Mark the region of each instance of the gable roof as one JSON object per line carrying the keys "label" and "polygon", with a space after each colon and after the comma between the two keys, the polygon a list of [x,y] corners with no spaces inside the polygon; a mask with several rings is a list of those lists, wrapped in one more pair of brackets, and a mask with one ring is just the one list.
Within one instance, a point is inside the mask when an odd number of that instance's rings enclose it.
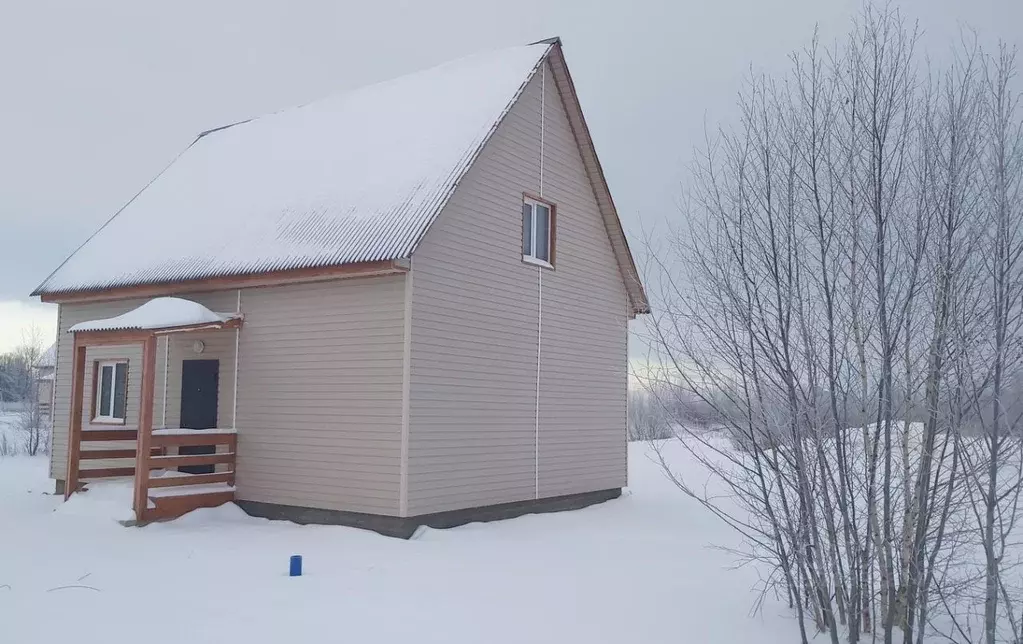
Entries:
{"label": "gable roof", "polygon": [[179,157],[82,246],[36,290],[36,294],[70,292],[408,257],[489,135],[550,48],[543,43],[475,55],[406,76],[201,134]]}
{"label": "gable roof", "polygon": [[[552,64],[562,81],[567,75],[557,38],[538,43],[470,56],[419,72],[254,119],[206,131],[81,246],[34,291],[33,295],[64,295],[124,287],[161,284],[409,258],[480,151],[538,68],[556,48],[561,69]],[[570,116],[584,155],[604,218],[635,312],[646,312],[646,300],[572,88]]]}

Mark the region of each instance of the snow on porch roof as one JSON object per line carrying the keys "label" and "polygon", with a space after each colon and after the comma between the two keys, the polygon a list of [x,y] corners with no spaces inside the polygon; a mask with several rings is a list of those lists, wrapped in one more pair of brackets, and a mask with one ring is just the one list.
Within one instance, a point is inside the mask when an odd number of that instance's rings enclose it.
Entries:
{"label": "snow on porch roof", "polygon": [[241,316],[236,313],[216,313],[196,302],[176,297],[160,297],[152,300],[130,311],[115,317],[82,322],[72,326],[68,332],[127,330],[158,330],[207,325],[221,325]]}
{"label": "snow on porch roof", "polygon": [[38,287],[34,295],[51,294],[403,258],[409,256],[485,143],[551,49],[547,42],[474,55],[406,76],[203,133]]}

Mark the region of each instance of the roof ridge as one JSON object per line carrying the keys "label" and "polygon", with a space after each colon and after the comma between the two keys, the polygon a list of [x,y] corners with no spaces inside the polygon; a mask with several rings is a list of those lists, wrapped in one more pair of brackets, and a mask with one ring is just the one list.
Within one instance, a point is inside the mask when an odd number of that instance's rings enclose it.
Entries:
{"label": "roof ridge", "polygon": [[479,51],[401,74],[342,90],[337,90],[303,103],[294,104],[283,107],[241,120],[202,131],[197,135],[196,140],[204,137],[233,127],[269,117],[286,112],[303,108],[326,101],[338,99],[404,79],[404,78],[450,66],[487,55],[519,48],[545,44],[548,45],[561,44],[561,38],[556,36],[551,38],[525,44]]}

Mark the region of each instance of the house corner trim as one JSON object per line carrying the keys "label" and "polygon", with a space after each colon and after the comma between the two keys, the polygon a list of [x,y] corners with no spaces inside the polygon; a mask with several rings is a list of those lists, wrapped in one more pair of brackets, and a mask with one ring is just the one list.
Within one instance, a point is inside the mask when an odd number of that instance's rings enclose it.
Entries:
{"label": "house corner trim", "polygon": [[402,379],[402,405],[401,428],[399,504],[399,516],[403,517],[408,516],[408,475],[410,411],[411,367],[411,338],[412,316],[413,272],[410,265],[405,275],[404,310],[403,356]]}

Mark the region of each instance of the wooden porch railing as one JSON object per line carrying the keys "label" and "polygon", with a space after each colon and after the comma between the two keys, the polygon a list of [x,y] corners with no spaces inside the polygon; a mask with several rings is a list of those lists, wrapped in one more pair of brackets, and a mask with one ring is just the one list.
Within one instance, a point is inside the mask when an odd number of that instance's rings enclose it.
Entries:
{"label": "wooden porch railing", "polygon": [[[90,480],[119,477],[134,477],[136,493],[147,501],[141,509],[136,506],[136,521],[141,522],[174,518],[199,507],[213,507],[234,500],[234,493],[237,432],[224,429],[198,430],[157,429],[142,441],[137,430],[120,428],[83,429],[80,433],[80,445],[71,452],[76,459],[72,469],[78,480],[65,482],[69,487],[68,494]],[[170,450],[189,446],[223,447],[224,451],[218,453],[189,455],[169,454]],[[206,474],[178,473],[176,468],[197,465],[218,465],[224,470]],[[125,466],[89,468],[91,462],[113,459],[133,459],[135,463]],[[132,441],[132,446],[88,448],[88,443]],[[153,477],[152,473],[163,469],[165,475]],[[148,456],[139,457],[148,450]]]}
{"label": "wooden porch railing", "polygon": [[[136,459],[137,430],[120,428],[86,429],[80,433],[80,445],[78,450],[72,450],[72,454],[77,455],[78,462],[73,470],[77,475],[77,481],[64,481],[67,488],[67,494],[77,489],[83,481],[105,478],[133,476],[135,472],[134,463],[130,466],[89,468],[84,466],[93,461],[119,459]],[[132,441],[131,447],[90,449],[85,446],[90,443],[103,442],[115,442],[117,441]]]}

